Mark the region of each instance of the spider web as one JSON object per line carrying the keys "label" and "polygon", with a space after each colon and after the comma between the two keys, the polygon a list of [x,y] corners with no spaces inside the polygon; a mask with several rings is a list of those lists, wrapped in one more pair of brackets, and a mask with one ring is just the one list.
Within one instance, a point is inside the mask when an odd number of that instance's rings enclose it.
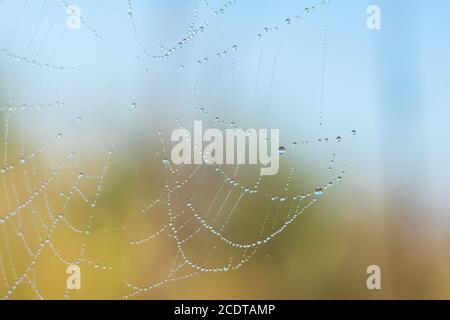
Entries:
{"label": "spider web", "polygon": [[[236,271],[248,264],[264,246],[275,240],[297,220],[303,212],[312,206],[336,183],[342,181],[344,172],[340,172],[324,184],[299,194],[292,185],[296,177],[294,166],[288,169],[283,186],[272,187],[270,178],[262,178],[257,172],[235,166],[173,166],[169,160],[170,152],[166,135],[159,131],[161,151],[157,153],[166,173],[166,178],[162,192],[147,203],[133,222],[127,228],[133,235],[141,233],[142,237],[131,236],[130,245],[144,253],[156,245],[172,248],[172,260],[167,261],[166,273],[146,286],[125,279],[130,291],[124,298],[131,298],[148,293],[169,283],[191,278],[203,273],[215,273]],[[194,62],[196,75],[193,88],[195,102],[187,103],[187,115],[196,114],[208,127],[233,128],[242,128],[246,126],[234,120],[237,106],[236,89],[238,76],[236,72],[239,45],[233,45],[220,51],[214,57],[202,57]],[[209,20],[196,30],[197,8],[189,28],[182,41],[170,49],[160,48],[166,52],[161,56],[145,55],[156,60],[166,60],[193,38],[197,31],[211,24]],[[271,110],[271,97],[274,84],[278,57],[273,56],[267,85],[268,91],[265,103],[262,127],[268,127]],[[320,109],[320,126],[323,121],[327,30],[324,26],[323,39],[323,55]],[[284,25],[290,26],[316,10],[314,6],[304,8],[303,12],[284,20]],[[256,73],[255,88],[253,93],[255,100],[262,81],[260,77],[264,52],[261,48]],[[150,233],[133,228],[133,224],[142,226],[149,217],[155,221],[163,220],[162,224],[153,223]],[[326,142],[332,139],[326,138],[305,139],[292,143],[292,148],[302,145]],[[208,2],[203,2],[216,16],[226,8],[216,9]],[[336,154],[332,153],[327,170],[333,173]],[[239,229],[247,230],[248,239],[239,239]],[[281,27],[266,28],[262,32],[278,31]],[[181,127],[190,126],[177,118],[176,122]],[[131,2],[129,1],[129,17],[134,18]],[[250,110],[249,119],[255,118],[254,110]],[[201,152],[201,148],[194,146],[194,152]],[[328,1],[322,1],[319,6],[325,6]],[[342,137],[338,136],[334,141],[341,142]],[[181,64],[180,68],[183,72],[187,67]],[[230,80],[230,85],[224,84],[226,78]],[[264,34],[256,34],[256,38],[262,38]],[[215,83],[216,89],[211,88],[211,83]],[[139,38],[134,24],[135,36]],[[273,193],[280,188],[282,193]]]}
{"label": "spider web", "polygon": [[[277,178],[261,177],[258,168],[238,166],[173,166],[170,160],[169,132],[160,131],[156,134],[158,142],[152,161],[156,161],[163,171],[152,184],[153,198],[146,193],[145,205],[140,202],[138,212],[120,213],[125,217],[121,223],[113,226],[98,210],[108,173],[112,170],[112,155],[119,153],[120,130],[115,131],[109,145],[92,133],[88,136],[97,152],[88,157],[83,146],[79,146],[80,153],[74,151],[85,118],[76,116],[69,120],[78,124],[68,132],[45,130],[43,143],[34,133],[33,121],[43,114],[49,116],[69,107],[76,108],[75,102],[65,103],[63,93],[60,100],[38,104],[20,103],[22,91],[13,84],[18,82],[10,75],[7,98],[0,106],[0,113],[3,117],[2,138],[2,156],[0,208],[0,295],[5,299],[26,296],[22,288],[26,287],[39,299],[46,298],[38,272],[41,264],[47,265],[50,255],[64,266],[79,265],[108,273],[107,277],[119,277],[125,284],[122,297],[127,299],[150,293],[162,286],[202,274],[232,272],[243,268],[283,233],[308,209],[317,203],[345,174],[335,169],[336,153],[331,153],[326,167],[327,179],[300,193],[295,155],[303,147],[339,144],[346,136],[294,139],[279,149],[283,167]],[[175,67],[180,73],[193,73],[191,96],[175,119],[170,114],[170,121],[180,127],[188,127],[194,119],[201,119],[206,124],[224,129],[259,125],[264,128],[270,128],[274,111],[273,92],[278,80],[279,48],[268,48],[262,41],[255,55],[257,63],[252,80],[253,88],[243,97],[239,90],[245,75],[240,73],[239,65],[245,63],[245,44],[238,43],[223,47],[213,56],[189,57]],[[194,45],[201,34],[207,34],[220,17],[240,8],[241,1],[198,1],[186,31],[166,45],[152,46],[140,32],[139,11],[135,10],[136,1],[124,0],[111,3],[112,11],[128,18],[122,20],[124,30],[129,26],[138,52],[137,60],[147,74],[167,69],[178,63],[171,61]],[[27,30],[23,51],[31,54],[19,54],[6,46],[13,40],[0,44],[0,56],[5,60],[40,72],[70,74],[96,71],[57,58],[57,53],[62,50],[67,30],[54,40],[51,54],[43,54],[49,37],[60,29],[59,24],[66,19],[65,10],[71,3],[60,1],[42,1],[32,28]],[[308,18],[326,7],[328,1],[308,1],[299,11],[281,18],[279,25],[263,26],[253,37],[259,42],[283,30],[308,23]],[[120,232],[128,248],[122,262],[117,264],[98,262],[91,258],[90,250],[103,235]],[[82,4],[81,22],[85,36],[98,43],[110,41],[104,34],[101,23],[89,16],[102,2]],[[326,57],[328,30],[324,27],[318,123],[323,126],[326,103]],[[22,1],[13,28],[13,33],[17,33],[32,5],[30,1]],[[63,280],[49,296],[72,298]],[[130,112],[140,112],[141,104],[130,98],[126,103]],[[145,269],[138,257],[146,257],[154,262],[151,270]],[[0,10],[6,13],[11,2],[0,1]],[[64,280],[66,269],[49,265],[60,270]],[[92,167],[94,161],[96,172],[88,174]],[[67,236],[74,241],[68,245]],[[242,112],[244,103],[249,106]]]}
{"label": "spider web", "polygon": [[[3,130],[3,166],[0,170],[2,183],[0,224],[2,238],[0,256],[0,264],[3,299],[9,299],[22,284],[28,284],[39,299],[44,298],[37,285],[36,266],[42,256],[49,252],[55,255],[60,262],[67,266],[85,264],[110,271],[111,266],[102,265],[89,259],[84,242],[91,234],[94,215],[89,212],[85,224],[74,223],[71,208],[76,201],[83,203],[86,207],[95,208],[100,196],[112,153],[105,159],[103,169],[96,175],[89,176],[82,172],[74,172],[77,155],[74,151],[59,155],[55,151],[64,141],[64,135],[58,132],[54,137],[27,150],[24,131],[25,124],[19,126],[19,133],[13,131],[14,112],[27,113],[39,113],[44,107],[53,107],[53,102],[45,105],[16,107],[11,105],[1,108],[4,121]],[[61,229],[76,233],[80,238],[80,250],[78,256],[69,259],[60,251],[58,243],[54,240]],[[19,137],[18,147],[11,143],[12,136]],[[82,190],[94,188],[95,192],[91,195]],[[53,154],[52,159],[49,163],[46,154]],[[63,103],[57,101],[56,106],[63,107]],[[17,257],[21,257],[20,266],[18,266]],[[70,294],[66,290],[65,298]]]}

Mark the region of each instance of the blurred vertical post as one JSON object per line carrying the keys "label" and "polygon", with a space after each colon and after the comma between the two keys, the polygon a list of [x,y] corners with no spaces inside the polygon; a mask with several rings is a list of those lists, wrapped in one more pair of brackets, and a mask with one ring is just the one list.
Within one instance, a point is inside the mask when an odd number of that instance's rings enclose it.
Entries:
{"label": "blurred vertical post", "polygon": [[386,254],[389,262],[386,271],[390,275],[389,279],[390,283],[386,284],[399,298],[418,297],[426,297],[430,280],[420,272],[425,269],[429,272],[433,262],[430,258],[430,254],[427,227],[429,213],[424,208],[426,177],[424,133],[422,129],[423,116],[421,98],[420,45],[420,36],[419,5],[417,0],[377,1],[381,9],[382,23],[381,30],[374,31],[377,81],[380,110],[380,120],[381,147],[384,176],[384,190],[386,202],[385,216]]}

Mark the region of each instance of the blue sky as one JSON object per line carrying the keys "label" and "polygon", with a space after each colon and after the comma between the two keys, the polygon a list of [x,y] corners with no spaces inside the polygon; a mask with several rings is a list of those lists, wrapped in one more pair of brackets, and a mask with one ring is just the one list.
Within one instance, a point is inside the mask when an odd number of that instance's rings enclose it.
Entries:
{"label": "blue sky", "polygon": [[[382,194],[391,190],[402,190],[398,195],[406,199],[410,196],[427,198],[427,207],[444,214],[449,204],[445,196],[450,180],[448,165],[450,158],[449,137],[449,63],[450,43],[447,39],[450,28],[448,1],[333,0],[323,8],[318,1],[238,1],[217,16],[201,1],[133,1],[133,15],[139,38],[134,37],[126,1],[74,1],[80,8],[86,25],[80,30],[69,31],[65,25],[67,15],[59,1],[5,1],[0,4],[0,46],[15,54],[51,64],[80,67],[82,71],[45,71],[0,56],[0,74],[3,90],[17,104],[59,100],[66,102],[66,108],[58,113],[50,112],[30,125],[37,130],[57,130],[56,126],[70,128],[79,114],[88,119],[91,128],[102,128],[101,132],[112,132],[118,128],[126,139],[148,130],[171,129],[176,126],[175,116],[186,123],[192,122],[196,116],[185,108],[187,104],[199,102],[199,95],[191,89],[204,71],[195,61],[208,56],[207,92],[211,94],[208,105],[212,113],[229,121],[236,120],[253,127],[263,126],[267,107],[269,111],[270,126],[281,129],[282,140],[285,145],[304,139],[344,136],[344,143],[338,146],[333,143],[313,150],[317,158],[306,156],[307,161],[322,166],[333,151],[340,155],[344,169],[350,172],[350,188],[365,187],[368,194]],[[197,22],[209,21],[207,28],[165,62],[156,62],[143,55],[139,43],[149,52],[161,52],[158,46],[171,47],[183,38],[196,7],[198,11]],[[370,32],[366,27],[366,8],[372,4],[380,5],[382,17],[382,30]],[[229,52],[219,68],[222,76],[220,87],[216,82],[217,63],[216,52]],[[221,109],[215,111],[214,102],[218,88],[222,91]],[[303,149],[291,153],[292,161],[302,163]],[[128,106],[134,102],[141,107],[132,115]],[[211,6],[220,8],[223,1],[208,1]],[[304,14],[303,8],[316,6],[315,12]],[[258,90],[255,94],[259,62],[261,61]],[[318,126],[320,109],[323,113],[324,125]],[[326,53],[322,49],[326,29]],[[349,132],[356,129],[359,134],[353,138]],[[326,79],[322,84],[322,67]],[[96,38],[93,28],[103,39]],[[238,47],[235,52],[229,49],[234,45]]]}

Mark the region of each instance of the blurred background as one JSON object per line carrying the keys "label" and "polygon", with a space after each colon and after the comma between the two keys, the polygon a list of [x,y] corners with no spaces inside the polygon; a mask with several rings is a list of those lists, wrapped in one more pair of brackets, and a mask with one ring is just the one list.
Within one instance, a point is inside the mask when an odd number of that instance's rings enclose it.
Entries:
{"label": "blurred background", "polygon": [[[440,299],[450,299],[449,168],[449,64],[450,44],[446,40],[450,2],[442,0],[311,1],[230,0],[167,1],[3,1],[0,9],[0,297],[7,299]],[[191,130],[195,119],[210,128],[278,128],[285,153],[280,159],[280,172],[276,176],[260,177],[258,166],[175,166],[170,162],[171,132],[180,126]],[[67,269],[71,264],[80,266],[82,290],[66,289]],[[366,268],[371,265],[380,265],[382,290],[368,290]],[[369,30],[366,24],[370,4],[381,8],[381,30]]]}

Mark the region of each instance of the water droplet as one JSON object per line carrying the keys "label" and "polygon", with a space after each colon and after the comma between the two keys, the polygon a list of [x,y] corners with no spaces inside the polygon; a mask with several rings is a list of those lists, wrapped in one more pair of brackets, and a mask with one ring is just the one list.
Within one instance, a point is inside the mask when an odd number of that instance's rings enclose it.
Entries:
{"label": "water droplet", "polygon": [[278,152],[280,157],[281,156],[282,156],[286,154],[286,148],[282,146],[280,146]]}
{"label": "water droplet", "polygon": [[323,189],[321,188],[316,188],[314,192],[314,195],[318,197],[322,196],[324,193]]}

